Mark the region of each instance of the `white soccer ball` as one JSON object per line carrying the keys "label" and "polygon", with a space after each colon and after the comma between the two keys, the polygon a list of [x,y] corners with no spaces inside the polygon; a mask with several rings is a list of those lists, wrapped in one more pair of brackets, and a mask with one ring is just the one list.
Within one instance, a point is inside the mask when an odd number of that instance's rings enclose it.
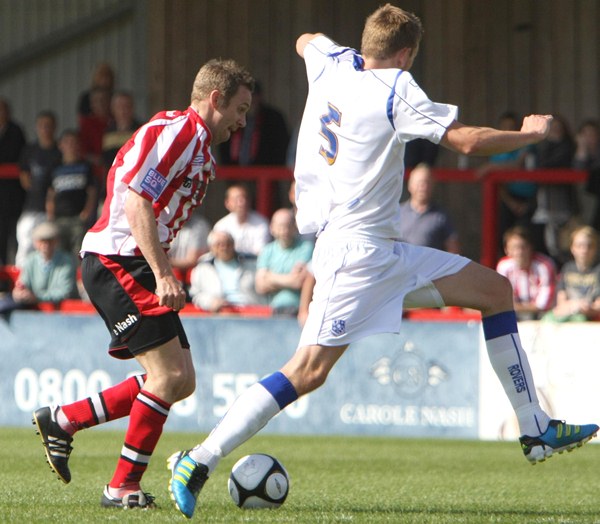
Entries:
{"label": "white soccer ball", "polygon": [[268,508],[272,509],[280,507],[285,500],[289,490],[289,477],[286,470],[278,460],[268,454],[253,454],[242,457],[233,467],[228,482],[229,493],[235,504],[240,508],[247,509]]}

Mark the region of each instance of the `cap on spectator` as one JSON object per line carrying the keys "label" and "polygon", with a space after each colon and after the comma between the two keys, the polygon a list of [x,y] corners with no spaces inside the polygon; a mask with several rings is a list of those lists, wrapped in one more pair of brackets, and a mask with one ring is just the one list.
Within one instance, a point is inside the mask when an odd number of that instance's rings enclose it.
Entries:
{"label": "cap on spectator", "polygon": [[51,240],[57,238],[59,235],[59,229],[54,223],[50,222],[44,222],[35,227],[33,231],[32,236],[34,240]]}

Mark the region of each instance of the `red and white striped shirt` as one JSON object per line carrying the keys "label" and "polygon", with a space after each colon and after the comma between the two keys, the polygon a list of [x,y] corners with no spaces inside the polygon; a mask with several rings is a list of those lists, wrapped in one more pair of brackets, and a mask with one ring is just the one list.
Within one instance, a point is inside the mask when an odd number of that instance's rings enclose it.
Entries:
{"label": "red and white striped shirt", "polygon": [[134,191],[151,202],[156,217],[159,239],[165,250],[184,223],[189,219],[193,210],[202,202],[208,184],[214,177],[215,164],[210,148],[211,132],[196,111],[190,107],[185,111],[172,111],[160,112],[138,130],[119,151],[107,176],[107,195],[101,215],[98,220],[85,236],[80,253],[89,252],[106,255],[120,255],[129,256],[141,254],[132,235],[125,213],[125,200],[129,190]]}
{"label": "red and white striped shirt", "polygon": [[555,290],[557,279],[556,271],[554,262],[548,257],[539,253],[534,253],[530,267],[527,269],[522,269],[518,267],[513,259],[507,256],[500,259],[496,267],[497,272],[506,277],[512,285],[513,289],[513,298],[516,303],[533,303],[539,310],[544,311],[548,310],[553,306],[555,297]]}

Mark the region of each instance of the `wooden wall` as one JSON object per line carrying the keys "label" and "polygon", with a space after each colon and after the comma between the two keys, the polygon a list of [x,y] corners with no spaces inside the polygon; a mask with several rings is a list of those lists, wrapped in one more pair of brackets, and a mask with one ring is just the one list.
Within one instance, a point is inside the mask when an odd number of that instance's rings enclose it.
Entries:
{"label": "wooden wall", "polygon": [[[556,112],[564,114],[574,127],[584,118],[600,116],[599,95],[600,2],[596,0],[407,0],[396,4],[421,16],[426,33],[413,73],[430,98],[459,105],[462,119],[467,123],[494,124],[499,114],[508,109],[520,112]],[[231,57],[246,65],[263,84],[266,99],[282,109],[292,124],[300,117],[306,91],[303,64],[294,51],[295,40],[300,33],[322,31],[342,44],[358,47],[365,17],[383,2],[374,0],[148,0],[150,104],[153,109],[187,104],[192,80],[199,66],[214,56]]]}

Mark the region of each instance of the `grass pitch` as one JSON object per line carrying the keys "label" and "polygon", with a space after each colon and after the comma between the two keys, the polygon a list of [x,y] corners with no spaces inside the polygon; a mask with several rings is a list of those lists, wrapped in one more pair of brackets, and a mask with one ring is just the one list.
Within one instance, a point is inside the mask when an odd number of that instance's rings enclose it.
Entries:
{"label": "grass pitch", "polygon": [[[597,478],[600,467],[600,446],[589,444],[573,453],[564,453],[532,468],[523,457],[517,443],[498,443],[470,441],[347,437],[292,437],[259,435],[224,459],[203,490],[192,522],[259,523],[492,523],[600,523],[600,505],[598,501]],[[99,505],[102,488],[112,475],[122,443],[123,433],[93,429],[76,434],[70,463],[73,479],[69,486],[58,481],[45,463],[41,441],[32,429],[0,429],[0,522],[14,523],[51,522],[55,523],[136,522],[152,523],[181,522],[187,520],[176,511],[167,491],[169,474],[165,466],[167,457],[175,450],[190,448],[202,435],[164,432],[143,482],[144,490],[155,495],[159,509],[151,511],[102,509]],[[232,502],[227,491],[227,479],[232,466],[243,454],[263,452],[276,456],[286,466],[291,478],[290,494],[282,507],[276,510],[240,510]]]}

